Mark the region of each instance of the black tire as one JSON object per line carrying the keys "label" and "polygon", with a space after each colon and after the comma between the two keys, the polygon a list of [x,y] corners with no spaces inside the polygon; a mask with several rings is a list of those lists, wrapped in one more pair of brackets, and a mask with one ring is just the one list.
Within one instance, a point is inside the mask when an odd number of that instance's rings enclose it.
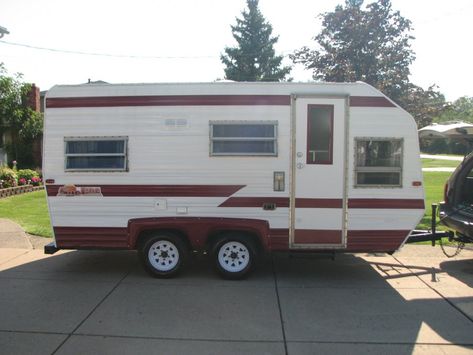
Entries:
{"label": "black tire", "polygon": [[222,235],[214,245],[212,249],[212,256],[215,267],[217,271],[223,278],[231,280],[239,280],[247,277],[253,270],[256,264],[257,253],[255,244],[249,236],[235,233]]}
{"label": "black tire", "polygon": [[176,276],[181,270],[188,256],[188,250],[182,238],[173,234],[165,232],[150,236],[144,242],[139,250],[139,256],[145,268],[152,276],[160,278],[170,278]]}

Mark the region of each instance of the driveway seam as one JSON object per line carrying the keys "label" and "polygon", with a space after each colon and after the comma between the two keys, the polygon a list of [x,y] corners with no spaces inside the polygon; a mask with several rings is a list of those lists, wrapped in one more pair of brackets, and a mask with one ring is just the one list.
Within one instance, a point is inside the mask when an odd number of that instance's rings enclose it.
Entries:
{"label": "driveway seam", "polygon": [[473,343],[450,343],[428,342],[380,342],[358,341],[314,341],[306,340],[308,341],[303,340],[299,341],[298,340],[292,341],[291,340],[287,342],[289,343],[312,344],[350,344],[373,345],[415,345],[413,346],[420,345],[445,346],[469,346],[469,347],[473,346]]}
{"label": "driveway seam", "polygon": [[274,260],[274,257],[271,257],[272,268],[274,280],[275,292],[276,293],[278,309],[280,318],[282,334],[283,338],[285,353],[287,355],[288,355],[288,350],[285,331],[284,325],[284,321],[282,313],[280,298],[279,294],[277,277]]}
{"label": "driveway seam", "polygon": [[14,333],[33,334],[38,334],[57,335],[68,335],[68,333],[66,332],[57,332],[45,331],[25,330],[10,330],[0,329],[0,333]]}
{"label": "driveway seam", "polygon": [[113,334],[91,333],[75,333],[71,336],[92,337],[98,337],[100,338],[105,337],[116,338],[131,339],[154,340],[163,340],[178,341],[201,342],[220,342],[243,343],[272,343],[276,344],[283,343],[283,340],[268,340],[246,339],[231,339],[199,338],[191,338],[169,337],[149,336],[119,335]]}
{"label": "driveway seam", "polygon": [[32,250],[25,250],[25,252],[14,257],[5,261],[0,263],[0,266],[5,264],[22,256],[23,256],[31,251]]}
{"label": "driveway seam", "polygon": [[117,288],[122,282],[131,272],[132,271],[128,271],[117,283],[99,302],[87,315],[68,335],[51,354],[52,355],[56,354],[57,352],[70,338],[80,327],[98,308]]}
{"label": "driveway seam", "polygon": [[392,256],[395,260],[405,267],[415,276],[430,289],[433,291],[449,304],[451,306],[460,313],[471,322],[473,323],[473,319],[466,313],[459,308],[452,302],[446,297],[444,296],[438,291],[413,272],[409,267],[410,266],[405,265],[399,260],[394,256]]}

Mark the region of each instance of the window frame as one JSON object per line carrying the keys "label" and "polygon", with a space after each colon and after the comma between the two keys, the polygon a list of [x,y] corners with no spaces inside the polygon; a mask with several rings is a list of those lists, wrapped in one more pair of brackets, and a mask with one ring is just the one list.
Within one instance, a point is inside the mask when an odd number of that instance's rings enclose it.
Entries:
{"label": "window frame", "polygon": [[[277,157],[278,155],[278,121],[274,120],[261,120],[255,121],[233,120],[223,120],[219,121],[209,121],[209,155],[212,156],[248,156]],[[213,127],[217,125],[263,125],[272,125],[274,133],[273,137],[213,137]],[[234,142],[238,141],[265,142],[272,141],[273,143],[274,151],[270,153],[244,152],[230,153],[232,152],[214,153],[214,141],[227,141]]]}
{"label": "window frame", "polygon": [[[64,171],[67,172],[125,172],[129,171],[128,156],[128,136],[91,136],[89,137],[81,136],[79,137],[64,137]],[[124,141],[124,146],[123,153],[67,153],[67,142],[76,142],[78,141]],[[69,157],[106,157],[109,156],[117,156],[124,157],[124,167],[122,168],[67,168],[67,162]]]}
{"label": "window frame", "polygon": [[[397,137],[356,137],[354,140],[354,187],[357,188],[403,188],[403,177],[404,155],[404,139]],[[377,166],[371,167],[361,167],[357,166],[358,148],[358,142],[365,142],[368,141],[382,141],[399,142],[401,147],[400,166],[398,167]],[[375,172],[380,173],[399,173],[399,184],[362,184],[358,183],[358,173],[371,173]]]}
{"label": "window frame", "polygon": [[[307,127],[306,150],[306,164],[311,165],[333,165],[333,153],[334,131],[334,113],[335,109],[334,105],[324,104],[309,104],[307,107]],[[309,143],[311,137],[310,132],[311,134],[311,117],[310,115],[312,107],[326,108],[330,108],[330,123],[329,150],[328,152],[329,156],[329,160],[313,161],[314,162],[309,161],[310,157]],[[314,156],[317,157],[317,155]]]}

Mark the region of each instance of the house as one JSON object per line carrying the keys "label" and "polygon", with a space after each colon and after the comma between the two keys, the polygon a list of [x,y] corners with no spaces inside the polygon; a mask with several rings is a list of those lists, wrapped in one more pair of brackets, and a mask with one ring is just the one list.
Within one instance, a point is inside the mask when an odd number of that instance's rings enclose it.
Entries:
{"label": "house", "polygon": [[461,121],[449,121],[442,123],[434,123],[418,130],[421,150],[425,152],[432,153],[467,154],[473,150],[473,124]]}

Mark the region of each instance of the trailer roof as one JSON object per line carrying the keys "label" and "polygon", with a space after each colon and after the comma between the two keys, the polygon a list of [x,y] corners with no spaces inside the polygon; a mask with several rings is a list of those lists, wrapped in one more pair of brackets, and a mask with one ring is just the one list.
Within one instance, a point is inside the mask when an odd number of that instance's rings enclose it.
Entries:
{"label": "trailer roof", "polygon": [[102,84],[58,85],[51,88],[48,92],[47,98],[60,97],[82,97],[105,96],[131,96],[154,95],[255,95],[259,94],[276,95],[304,94],[329,95],[372,96],[385,96],[373,87],[363,82],[345,83],[334,83],[320,82],[316,83],[270,82],[212,82],[210,83],[140,83],[118,84]]}

